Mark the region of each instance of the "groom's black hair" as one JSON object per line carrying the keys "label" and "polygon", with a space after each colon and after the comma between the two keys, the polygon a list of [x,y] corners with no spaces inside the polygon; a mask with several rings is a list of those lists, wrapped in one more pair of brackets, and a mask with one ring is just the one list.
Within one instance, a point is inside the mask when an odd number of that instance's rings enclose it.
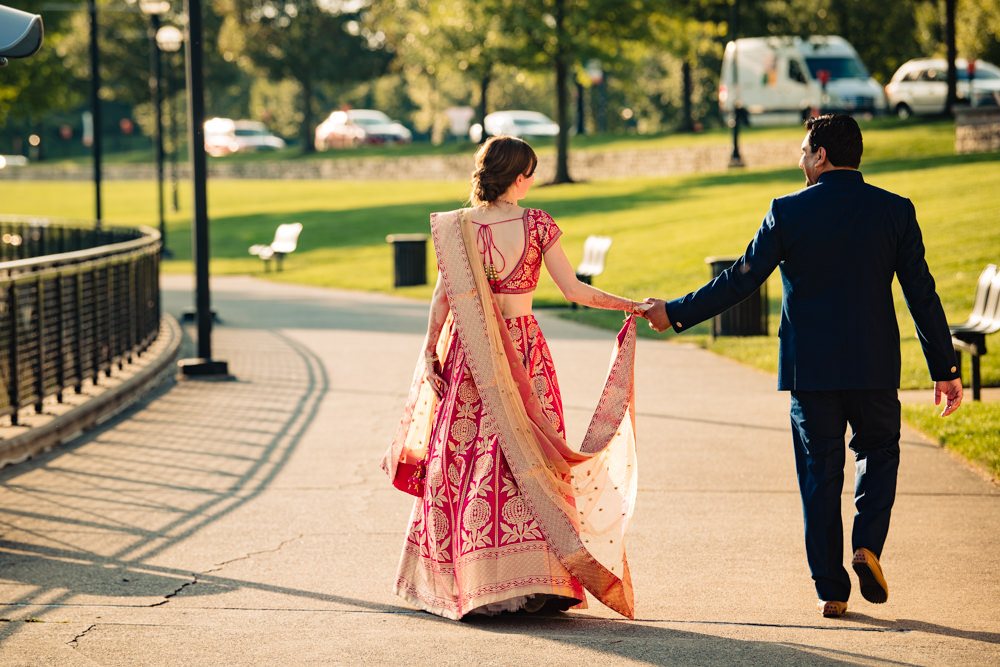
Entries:
{"label": "groom's black hair", "polygon": [[859,168],[863,149],[863,144],[861,131],[857,123],[851,116],[844,114],[827,114],[822,116],[811,118],[806,121],[806,127],[809,132],[809,142],[812,153],[822,146],[826,151],[828,161],[835,167],[849,167],[855,169]]}

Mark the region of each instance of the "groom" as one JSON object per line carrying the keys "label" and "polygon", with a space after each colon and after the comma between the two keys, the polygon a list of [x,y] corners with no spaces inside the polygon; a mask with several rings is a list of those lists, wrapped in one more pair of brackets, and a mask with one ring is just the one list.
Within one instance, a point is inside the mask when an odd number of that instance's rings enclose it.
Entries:
{"label": "groom", "polygon": [[840,512],[845,460],[844,437],[848,423],[852,429],[850,444],[856,460],[855,516],[852,533],[853,564],[863,597],[874,604],[886,602],[889,590],[879,564],[894,500],[899,457],[900,405],[897,395],[900,375],[899,335],[892,294],[893,276],[898,277],[933,379],[935,405],[947,398],[941,416],[952,414],[962,402],[962,386],[945,316],[924,257],[924,248],[913,205],[908,200],[865,183],[858,169],[862,153],[862,131],[848,115],[826,115],[808,120],[799,165],[806,177],[806,188],[775,200],[741,259],[697,291],[675,300],[646,299],[654,306],[645,314],[654,329],[683,331],[734,306],[753,293],[779,266],[783,283],[778,389],[791,391],[791,422],[797,472],[803,506],[807,556],[823,616],[838,617],[845,613],[852,584],[843,563],[843,526]]}

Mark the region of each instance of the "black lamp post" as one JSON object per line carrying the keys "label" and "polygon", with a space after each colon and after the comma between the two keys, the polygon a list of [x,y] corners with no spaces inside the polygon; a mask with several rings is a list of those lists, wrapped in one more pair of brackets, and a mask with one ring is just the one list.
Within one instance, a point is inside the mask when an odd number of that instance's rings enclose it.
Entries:
{"label": "black lamp post", "polygon": [[181,360],[177,363],[183,377],[229,378],[227,362],[212,359],[211,350],[212,317],[209,284],[209,255],[206,158],[204,146],[204,115],[203,41],[202,0],[185,0],[187,17],[186,64],[188,108],[188,144],[192,170],[193,210],[192,245],[195,264],[196,291],[195,306],[196,310],[198,358]]}
{"label": "black lamp post", "polygon": [[164,178],[163,124],[162,119],[162,62],[160,50],[156,37],[160,28],[161,16],[171,9],[168,0],[139,0],[140,11],[150,18],[149,35],[151,46],[151,71],[150,84],[155,120],[155,134],[154,138],[157,175],[158,213],[159,230],[161,237],[161,247],[165,253],[166,243],[165,215],[163,182]]}
{"label": "black lamp post", "polygon": [[[170,128],[171,149],[172,209],[175,213],[178,209],[177,174],[176,160],[177,154],[176,121],[169,93],[169,86],[167,86],[167,95],[161,96],[161,100],[165,97],[167,101],[169,111],[168,115]],[[155,41],[160,52],[172,54],[178,51],[183,44],[183,34],[176,26],[166,25],[158,29],[155,36]],[[165,229],[161,225],[162,256],[169,258],[172,254],[167,247]],[[160,175],[161,179],[160,188],[162,203],[162,168]],[[166,77],[162,80],[168,81],[170,77]]]}
{"label": "black lamp post", "polygon": [[92,121],[93,177],[95,188],[95,231],[101,231],[102,207],[101,197],[102,181],[102,137],[103,133],[101,107],[99,98],[100,80],[98,35],[98,25],[96,0],[88,0],[89,29],[90,28],[89,42],[91,86],[91,105]]}
{"label": "black lamp post", "polygon": [[730,38],[734,44],[732,75],[731,85],[733,100],[732,131],[733,150],[729,164],[730,168],[744,167],[744,165],[739,149],[739,128],[741,120],[742,100],[739,88],[738,72],[739,66],[737,41],[739,34],[739,0],[732,0],[730,16]]}

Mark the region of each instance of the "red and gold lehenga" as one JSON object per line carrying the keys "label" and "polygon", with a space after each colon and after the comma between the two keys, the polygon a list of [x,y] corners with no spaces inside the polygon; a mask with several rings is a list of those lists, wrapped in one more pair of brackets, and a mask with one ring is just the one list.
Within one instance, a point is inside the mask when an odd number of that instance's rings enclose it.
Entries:
{"label": "red and gold lehenga", "polygon": [[431,223],[438,263],[451,311],[437,343],[448,392],[438,401],[424,378],[422,357],[418,362],[404,416],[382,466],[394,478],[399,461],[427,461],[423,494],[415,502],[394,589],[404,600],[433,613],[456,620],[468,614],[535,608],[548,599],[561,608],[586,606],[585,589],[609,607],[630,618],[634,617],[633,595],[625,552],[625,532],[634,507],[636,475],[633,392],[635,324],[631,316],[618,336],[604,390],[581,447],[573,448],[566,441],[561,395],[548,345],[533,315],[503,319],[492,291],[533,291],[544,251],[560,232],[545,212],[528,209],[524,216],[526,245],[518,266],[501,285],[490,286],[477,251],[475,235],[467,210],[433,214]]}

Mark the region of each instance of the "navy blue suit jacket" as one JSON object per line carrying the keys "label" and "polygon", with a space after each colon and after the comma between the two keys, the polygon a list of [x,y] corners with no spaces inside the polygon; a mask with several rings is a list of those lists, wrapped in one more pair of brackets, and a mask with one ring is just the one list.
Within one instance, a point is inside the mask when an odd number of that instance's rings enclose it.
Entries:
{"label": "navy blue suit jacket", "polygon": [[924,256],[924,246],[911,201],[865,183],[859,170],[834,170],[821,173],[817,184],[774,200],[762,224],[743,256],[723,273],[695,292],[668,302],[665,310],[678,333],[722,312],[751,295],[778,266],[783,280],[778,389],[786,390],[890,389],[899,387],[900,369],[899,334],[892,293],[893,276],[898,277],[933,380],[949,380],[959,377],[947,322]]}

